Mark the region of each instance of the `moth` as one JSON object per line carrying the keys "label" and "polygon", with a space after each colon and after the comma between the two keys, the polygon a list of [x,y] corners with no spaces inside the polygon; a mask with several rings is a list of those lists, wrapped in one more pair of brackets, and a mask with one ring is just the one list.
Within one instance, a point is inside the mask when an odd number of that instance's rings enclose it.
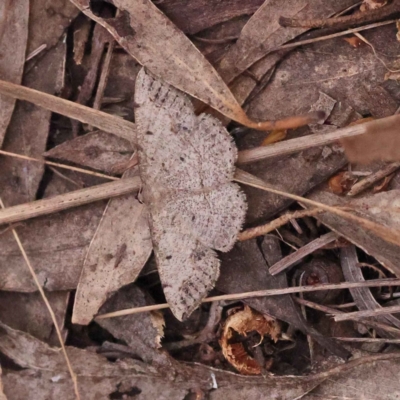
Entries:
{"label": "moth", "polygon": [[229,133],[215,117],[205,114],[196,117],[190,100],[185,94],[167,84],[156,79],[143,68],[137,76],[135,95],[135,119],[137,127],[137,139],[140,173],[143,184],[143,198],[149,213],[149,222],[155,257],[164,293],[174,315],[181,320],[189,316],[214,285],[219,275],[219,261],[215,250],[225,252],[231,249],[243,224],[247,207],[245,197],[238,185],[232,182],[237,158],[237,149]]}

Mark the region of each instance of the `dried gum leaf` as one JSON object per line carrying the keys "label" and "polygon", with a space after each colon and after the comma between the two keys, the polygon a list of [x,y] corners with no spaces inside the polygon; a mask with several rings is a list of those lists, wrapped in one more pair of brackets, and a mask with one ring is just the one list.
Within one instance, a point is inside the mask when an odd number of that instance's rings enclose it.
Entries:
{"label": "dried gum leaf", "polygon": [[127,165],[134,149],[131,143],[127,140],[114,135],[111,135],[103,131],[95,131],[62,143],[46,152],[44,156],[75,163],[83,167],[89,167],[110,174],[118,174],[124,172],[123,166]]}
{"label": "dried gum leaf", "polygon": [[[152,246],[148,224],[147,208],[135,198],[136,194],[129,194],[109,201],[86,256],[77,289],[71,322],[84,325],[89,323],[107,298],[121,287],[133,282],[137,277],[152,252]],[[124,173],[125,177],[137,174],[133,169]]]}
{"label": "dried gum leaf", "polygon": [[107,29],[115,39],[127,52],[156,76],[173,86],[204,102],[227,117],[250,127],[262,130],[294,128],[318,119],[319,115],[310,115],[300,116],[278,121],[255,122],[249,119],[228,87],[218,73],[187,37],[149,0],[115,0],[109,1],[119,9],[119,14],[113,18],[102,18],[94,14],[91,9],[91,2],[87,0],[71,0],[77,7],[89,17]]}
{"label": "dried gum leaf", "polygon": [[[21,83],[25,61],[25,53],[27,44],[28,30],[29,6],[29,0],[14,0],[12,1],[5,1],[0,7],[0,78],[15,83]],[[0,94],[0,148],[2,143],[15,106],[15,100]]]}

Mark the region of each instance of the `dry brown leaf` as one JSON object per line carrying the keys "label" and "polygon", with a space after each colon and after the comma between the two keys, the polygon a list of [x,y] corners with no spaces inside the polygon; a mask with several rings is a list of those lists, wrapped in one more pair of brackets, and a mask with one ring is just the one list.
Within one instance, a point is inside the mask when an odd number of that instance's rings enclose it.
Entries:
{"label": "dry brown leaf", "polygon": [[81,166],[91,168],[111,174],[119,174],[124,172],[133,151],[133,145],[127,140],[107,133],[102,131],[95,131],[65,142],[44,153],[44,156],[66,161],[72,162]]}
{"label": "dry brown leaf", "polygon": [[[110,295],[121,287],[130,283],[135,280],[152,252],[152,244],[148,222],[147,207],[136,199],[136,194],[130,194],[110,200],[107,206],[87,253],[76,293],[72,321],[74,323],[85,325],[90,322],[101,306]],[[137,174],[137,170],[128,170],[123,177],[133,176]]]}
{"label": "dry brown leaf", "polygon": [[28,55],[44,44],[46,45],[46,51],[48,51],[55,46],[74,18],[79,14],[79,10],[68,0],[59,0],[55,1],[41,0],[30,0],[29,30],[27,54]]}
{"label": "dry brown leaf", "polygon": [[[82,400],[108,400],[112,398],[123,398],[134,393],[144,400],[182,400],[194,386],[210,393],[212,399],[217,400],[226,398],[243,399],[262,398],[267,391],[270,400],[292,400],[304,395],[323,381],[348,372],[368,362],[380,361],[400,358],[397,353],[380,354],[353,360],[324,372],[305,376],[280,376],[266,375],[262,377],[247,377],[198,364],[184,363],[179,364],[172,360],[165,366],[148,365],[128,358],[111,362],[94,352],[73,347],[67,347],[73,368],[77,374]],[[59,349],[53,348],[25,333],[11,329],[0,322],[0,351],[25,370],[3,370],[4,393],[11,399],[52,399],[75,400],[64,359]],[[219,387],[211,390],[215,381]],[[396,365],[394,359],[391,365]],[[373,367],[368,370],[374,371]]]}
{"label": "dry brown leaf", "polygon": [[[53,322],[46,306],[39,292],[31,293],[23,293],[0,291],[0,320],[12,328],[26,332],[35,337],[51,345],[55,345],[59,346],[59,341],[54,330]],[[45,293],[55,314],[58,325],[63,331],[63,336],[67,337],[67,331],[64,327],[64,322],[68,304],[70,292],[65,291],[63,292],[57,291]]]}
{"label": "dry brown leaf", "polygon": [[[315,0],[311,3],[306,0],[287,0],[283,2],[279,0],[269,0],[264,3],[250,19],[242,30],[239,39],[228,51],[217,67],[217,69],[226,82],[230,82],[266,55],[286,42],[291,40],[307,30],[303,28],[282,28],[279,23],[279,16],[295,16],[298,18],[322,16],[327,17],[356,1],[343,1],[327,2],[324,0]],[[276,56],[271,55],[273,59]]]}
{"label": "dry brown leaf", "polygon": [[[356,224],[349,223],[338,216],[327,213],[316,215],[316,218],[336,232],[375,258],[387,268],[392,271],[396,276],[400,276],[400,247],[384,240],[374,232],[367,229]],[[376,194],[367,198],[350,201],[334,195],[322,189],[312,192],[309,199],[320,201],[326,204],[350,206],[355,210],[359,211],[359,215],[365,216],[370,220],[378,222],[389,229],[398,230],[399,214],[397,210],[398,205],[399,191],[393,191]]]}
{"label": "dry brown leaf", "polygon": [[214,285],[219,273],[219,260],[212,248],[222,251],[228,251],[233,247],[244,220],[246,208],[245,198],[238,186],[232,183],[237,150],[229,134],[218,120],[209,115],[195,116],[191,103],[188,97],[170,86],[155,79],[143,69],[137,77],[135,101],[139,106],[135,111],[139,150],[139,164],[142,181],[144,186],[143,195],[150,212],[150,224],[157,263],[166,298],[175,316],[181,320],[191,313]]}
{"label": "dry brown leaf", "polygon": [[280,336],[281,330],[279,322],[272,318],[262,314],[252,309],[248,306],[245,306],[244,309],[228,317],[225,323],[220,341],[220,343],[224,357],[241,373],[247,375],[257,375],[261,373],[263,366],[260,366],[258,362],[247,353],[242,343],[232,343],[235,331],[242,336],[246,337],[249,332],[256,331],[261,337],[261,341],[267,335],[276,342]]}
{"label": "dry brown leaf", "polygon": [[[172,361],[164,367],[158,368],[130,359],[119,360],[112,362],[93,352],[68,346],[67,350],[70,356],[73,367],[77,374],[82,400],[106,400],[112,398],[121,398],[133,393],[139,394],[143,400],[181,400],[195,386],[207,391],[213,386],[212,373],[218,386],[212,393],[221,393],[223,399],[226,390],[236,386],[238,392],[244,395],[254,390],[255,385],[262,388],[261,392],[267,389],[271,400],[290,400],[305,393],[322,381],[323,377],[310,378],[304,377],[278,377],[270,376],[250,378],[200,365],[178,364]],[[0,323],[0,350],[25,370],[21,371],[8,371],[3,376],[5,394],[12,399],[50,399],[57,398],[69,400],[75,400],[74,394],[71,390],[70,380],[66,379],[67,373],[64,361],[58,349],[52,348],[29,335],[12,329]]]}
{"label": "dry brown leaf", "polygon": [[[151,312],[140,315],[130,315],[123,318],[97,320],[96,322],[109,332],[116,338],[125,342],[140,359],[150,364],[157,363],[162,363],[168,360],[168,355],[164,352],[160,350],[161,346],[161,340],[164,335],[164,327],[165,323],[164,318],[161,312]],[[115,311],[132,307],[139,307],[155,303],[149,294],[135,285],[130,285],[116,292],[102,307],[101,313]]]}
{"label": "dry brown leaf", "polygon": [[[370,400],[374,399],[385,400],[397,400],[400,392],[400,383],[398,377],[400,370],[400,364],[398,360],[387,360],[389,361],[380,362],[373,365],[366,364],[333,379],[328,379],[301,399],[308,400],[345,400]],[[392,351],[398,351],[397,348],[392,348]]]}
{"label": "dry brown leaf", "polygon": [[[29,258],[44,288],[48,290],[67,290],[76,288],[79,280],[84,258],[92,238],[99,223],[105,204],[101,202],[69,211],[46,217],[38,218],[25,222],[23,226],[16,228]],[[36,287],[20,253],[11,232],[7,232],[1,236],[0,245],[0,275],[1,289],[6,290],[24,292],[31,292],[36,291]]]}
{"label": "dry brown leaf", "polygon": [[2,379],[1,380],[2,370],[0,365],[0,400],[7,400],[7,398],[4,393],[4,389]]}
{"label": "dry brown leaf", "polygon": [[107,29],[128,53],[157,76],[174,86],[205,102],[230,118],[241,121],[247,120],[245,114],[225,84],[214,69],[183,33],[162,14],[150,0],[113,0],[112,2],[120,11],[119,16],[114,18],[102,18],[95,15],[91,10],[91,3],[87,0],[73,0],[71,1],[88,16]]}
{"label": "dry brown leaf", "polygon": [[225,0],[222,2],[218,0],[169,0],[156,3],[159,8],[184,32],[188,34],[195,34],[217,24],[240,16],[254,13],[262,5],[264,0]]}
{"label": "dry brown leaf", "polygon": [[[20,83],[22,79],[23,70],[25,62],[25,53],[27,44],[28,30],[29,6],[29,0],[15,0],[11,1],[3,1],[0,5],[0,78],[15,83]],[[2,143],[15,106],[15,100],[0,94],[0,147]]]}
{"label": "dry brown leaf", "polygon": [[114,0],[110,2],[119,9],[119,14],[113,18],[102,18],[96,15],[91,9],[92,3],[88,0],[71,0],[80,10],[95,21],[103,26],[113,35],[115,39],[128,53],[160,79],[204,102],[227,117],[250,127],[263,130],[292,128],[306,124],[319,118],[318,114],[314,115],[295,117],[280,121],[266,121],[262,123],[258,123],[249,119],[225,83],[216,71],[186,36],[149,0]]}
{"label": "dry brown leaf", "polygon": [[[22,102],[17,102],[13,115],[11,119],[3,145],[3,150],[36,158],[40,158],[46,148],[50,126],[51,111]],[[40,163],[34,163],[30,161],[7,157],[0,157],[0,188],[2,199],[7,207],[35,200],[37,191],[44,172],[44,165]],[[66,44],[61,40],[57,45],[41,57],[37,62],[36,67],[24,74],[24,84],[28,86],[51,94],[60,92],[64,84],[66,48]],[[32,127],[34,127],[35,134],[32,134]]]}

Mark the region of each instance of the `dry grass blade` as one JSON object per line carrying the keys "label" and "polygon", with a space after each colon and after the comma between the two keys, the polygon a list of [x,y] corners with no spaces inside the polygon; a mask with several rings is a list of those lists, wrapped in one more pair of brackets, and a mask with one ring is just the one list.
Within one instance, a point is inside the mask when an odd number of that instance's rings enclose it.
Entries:
{"label": "dry grass blade", "polygon": [[378,338],[361,338],[341,337],[333,337],[337,340],[359,343],[387,343],[400,344],[400,339],[396,339]]}
{"label": "dry grass blade", "polygon": [[339,216],[349,221],[356,223],[363,228],[367,229],[386,241],[400,246],[400,232],[396,229],[390,229],[385,226],[361,217],[342,210],[342,209],[305,198],[269,187],[264,181],[244,171],[237,169],[234,180],[237,182],[251,186],[259,189],[295,200],[304,204],[324,210]]}
{"label": "dry grass blade", "polygon": [[364,318],[373,317],[375,317],[381,315],[393,314],[400,313],[400,306],[392,306],[388,307],[384,307],[372,310],[366,310],[347,313],[335,315],[334,317],[335,321],[356,320]]}
{"label": "dry grass blade", "polygon": [[368,30],[387,25],[392,24],[396,22],[396,20],[389,20],[391,21],[386,21],[372,24],[352,29],[350,29],[325,36],[321,36],[316,38],[303,40],[292,43],[285,44],[270,51],[275,51],[292,48],[321,41],[323,41],[339,37],[363,31]]}
{"label": "dry grass blade", "polygon": [[[362,142],[361,138],[356,136],[367,134],[372,139],[367,142],[370,147],[363,148],[364,154],[368,155],[373,152],[373,158],[370,157],[371,160],[380,159],[381,152],[386,150],[381,143],[382,138],[388,136],[388,140],[398,133],[400,122],[400,115],[396,115],[361,124],[354,125],[325,134],[315,134],[289,140],[264,147],[258,147],[240,152],[237,163],[244,164],[283,155],[287,155],[311,148],[333,143],[339,140],[353,137],[351,145],[354,146],[353,142],[359,141]],[[372,140],[373,134],[377,135],[379,131],[379,140]]]}
{"label": "dry grass blade", "polygon": [[347,196],[355,196],[357,195],[371,186],[381,179],[382,179],[393,173],[400,168],[400,163],[396,161],[395,163],[391,163],[357,183],[353,185],[351,189],[347,194]]}
{"label": "dry grass blade", "polygon": [[[59,341],[71,378],[73,382],[75,395],[77,400],[81,399],[80,398],[77,377],[72,368],[72,366],[65,347],[61,331],[58,325],[55,314],[45,294],[43,289],[33,268],[22,244],[20,240],[19,236],[14,228],[12,228],[12,232],[28,268],[36,285],[39,292],[51,316]],[[0,206],[3,210],[5,207],[0,197]]]}
{"label": "dry grass blade", "polygon": [[[223,295],[209,297],[202,300],[202,303],[205,303],[217,301],[242,300],[248,298],[271,296],[277,296],[287,294],[318,291],[331,290],[345,289],[361,287],[375,287],[396,286],[400,284],[400,279],[381,279],[379,280],[372,280],[360,283],[359,282],[351,283],[327,284],[308,286],[291,287],[279,289],[273,289],[256,291]],[[122,310],[100,315],[99,315],[94,319],[103,319],[139,313],[164,309],[169,308],[169,304],[163,303],[165,304],[159,304]]]}
{"label": "dry grass blade", "polygon": [[103,178],[110,180],[119,180],[120,178],[95,172],[93,171],[87,170],[77,167],[70,166],[63,164],[53,162],[42,159],[43,160],[10,152],[0,150],[0,154],[6,156],[23,159],[26,160],[44,164],[47,165],[60,168],[69,170]]}
{"label": "dry grass blade", "polygon": [[293,265],[298,261],[302,259],[316,250],[327,244],[328,244],[337,239],[337,235],[333,232],[330,232],[314,240],[309,243],[293,253],[283,258],[272,266],[269,270],[272,276],[282,272]]}
{"label": "dry grass blade", "polygon": [[7,223],[12,223],[65,210],[74,207],[100,200],[119,196],[141,189],[141,182],[138,176],[133,178],[125,179],[75,191],[47,199],[40,200],[7,208],[0,210],[0,225]]}
{"label": "dry grass blade", "polygon": [[67,100],[16,84],[0,80],[0,93],[16,99],[28,101],[36,105],[51,111],[77,120],[83,123],[89,124],[105,131],[122,137],[131,141],[135,141],[136,135],[134,124],[119,117],[115,116],[96,110],[81,105]]}
{"label": "dry grass blade", "polygon": [[[323,305],[309,301],[299,297],[294,297],[294,299],[297,303],[322,312],[333,315],[340,314],[344,314],[344,312],[340,310]],[[374,321],[370,320],[360,321],[360,324],[378,329],[380,329],[388,332],[398,336],[400,333],[400,329],[396,328],[389,324]]]}

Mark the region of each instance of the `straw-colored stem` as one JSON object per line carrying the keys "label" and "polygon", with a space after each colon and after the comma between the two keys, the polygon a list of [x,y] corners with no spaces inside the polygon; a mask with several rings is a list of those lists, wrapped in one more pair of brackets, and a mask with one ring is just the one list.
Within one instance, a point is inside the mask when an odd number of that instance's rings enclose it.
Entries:
{"label": "straw-colored stem", "polygon": [[[271,289],[233,294],[229,294],[210,297],[203,299],[201,303],[219,301],[242,300],[248,298],[263,297],[305,292],[345,289],[364,287],[375,287],[396,286],[400,285],[400,279],[381,279],[379,280],[371,280],[363,282],[345,282],[337,284],[327,284],[308,286],[291,287],[279,289]],[[99,315],[95,318],[96,320],[115,317],[146,312],[169,308],[169,304],[163,303],[164,304],[159,304],[122,310]]]}
{"label": "straw-colored stem", "polygon": [[132,177],[134,178],[121,179],[117,181],[91,187],[74,191],[47,199],[38,200],[36,201],[7,208],[0,210],[0,225],[7,223],[13,223],[36,217],[53,213],[97,201],[127,194],[141,189],[141,181],[139,177]]}

